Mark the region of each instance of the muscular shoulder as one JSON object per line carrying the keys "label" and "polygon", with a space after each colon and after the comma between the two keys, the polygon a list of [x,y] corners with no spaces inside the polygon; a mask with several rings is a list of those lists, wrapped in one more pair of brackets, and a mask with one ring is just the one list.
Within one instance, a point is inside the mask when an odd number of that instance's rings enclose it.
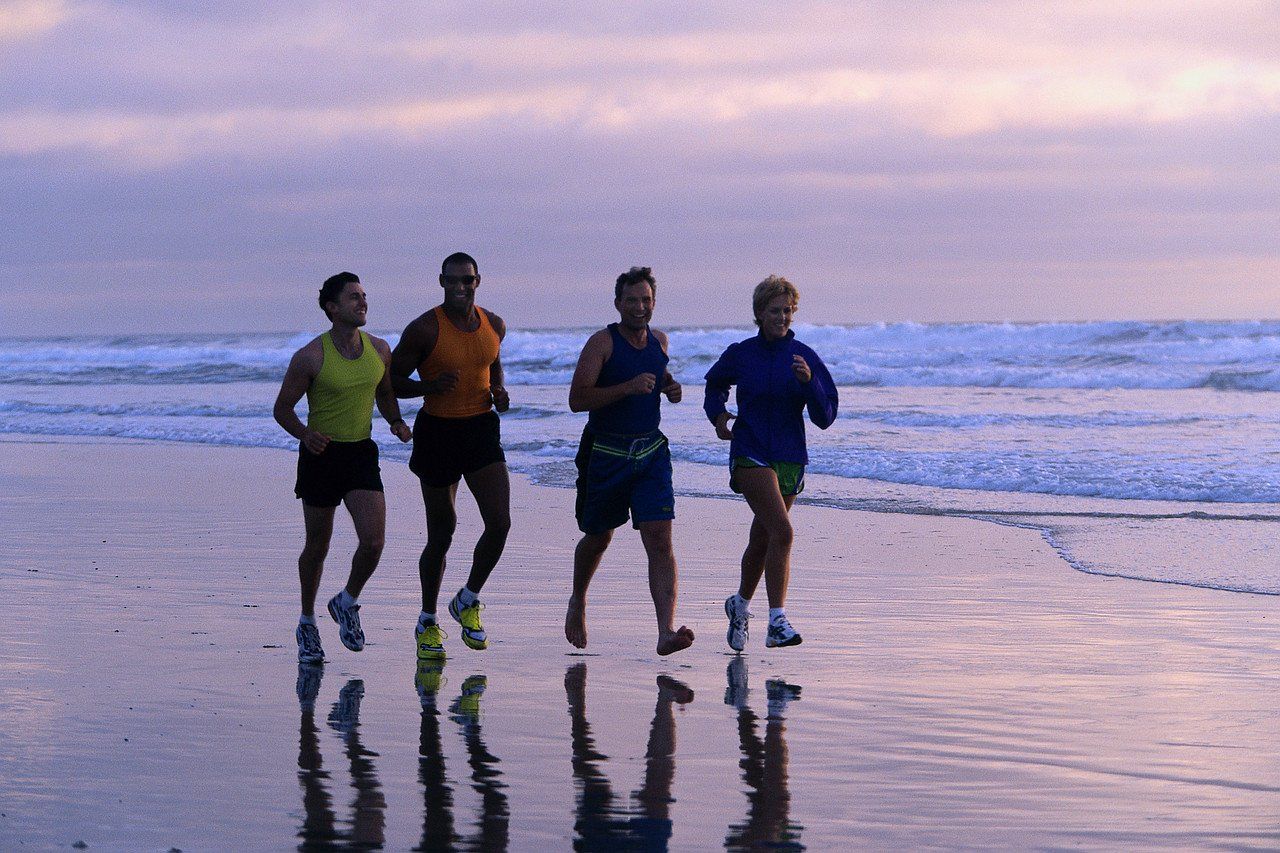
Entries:
{"label": "muscular shoulder", "polygon": [[438,336],[438,322],[434,308],[417,317],[407,325],[402,335],[400,345],[405,346],[419,348],[425,343],[429,342],[433,343]]}
{"label": "muscular shoulder", "polygon": [[389,345],[385,340],[371,334],[365,333],[377,352],[385,361],[389,359],[391,355],[391,349]]}
{"label": "muscular shoulder", "polygon": [[481,308],[481,309],[487,317],[490,324],[500,340],[505,338],[506,328],[505,323],[502,318],[490,310]]}
{"label": "muscular shoulder", "polygon": [[612,336],[608,328],[597,331],[590,336],[584,345],[582,353],[584,357],[589,354],[607,360],[612,353]]}
{"label": "muscular shoulder", "polygon": [[322,336],[318,336],[297,351],[291,359],[290,367],[296,367],[310,373],[318,372],[323,363],[323,353]]}
{"label": "muscular shoulder", "polygon": [[651,327],[650,327],[649,331],[656,339],[664,352],[668,352],[668,337],[666,333],[661,330]]}

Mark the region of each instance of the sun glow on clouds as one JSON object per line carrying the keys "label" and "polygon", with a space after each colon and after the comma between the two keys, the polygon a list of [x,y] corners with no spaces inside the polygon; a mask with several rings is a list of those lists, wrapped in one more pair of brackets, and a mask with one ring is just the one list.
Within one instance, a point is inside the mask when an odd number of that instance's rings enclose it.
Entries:
{"label": "sun glow on clouds", "polygon": [[14,0],[14,2],[0,2],[0,43],[30,38],[53,29],[68,19],[70,15],[68,5],[60,0]]}
{"label": "sun glow on clouds", "polygon": [[188,110],[166,113],[22,111],[0,115],[7,131],[0,141],[0,153],[22,155],[83,149],[114,153],[136,164],[163,164],[223,151],[258,156],[281,150],[303,150],[356,133],[404,139],[434,137],[477,124],[519,122],[522,126],[551,131],[570,126],[610,133],[655,123],[692,127],[753,122],[818,113],[830,129],[851,139],[892,126],[945,138],[1027,128],[1070,128],[1122,122],[1156,124],[1200,117],[1260,115],[1280,111],[1280,68],[1211,63],[1184,66],[1159,77],[1140,77],[1117,71],[1093,73],[1087,76],[1027,75],[983,71],[957,75],[928,72],[885,73],[846,68],[744,79],[716,78],[588,84],[515,89],[495,94],[360,105],[288,109],[252,107],[216,111]]}
{"label": "sun glow on clouds", "polygon": [[[496,265],[565,267],[658,247],[657,264],[683,264],[709,275],[755,275],[760,264],[828,284],[837,313],[849,317],[852,288],[886,311],[884,282],[902,294],[901,316],[926,316],[911,296],[963,280],[966,297],[1003,310],[1011,281],[1126,282],[1119,266],[1176,278],[1179,265],[1196,256],[1206,272],[1182,279],[1234,287],[1274,274],[1277,159],[1272,144],[1280,114],[1280,15],[1258,0],[1091,0],[1029,4],[1022,0],[818,0],[613,3],[608,0],[427,4],[380,0],[359,10],[324,0],[203,0],[0,0],[0,177],[24,201],[0,216],[5,252],[48,281],[96,280],[64,264],[146,263],[268,245],[279,266],[264,272],[246,261],[244,280],[297,275],[298,258],[328,258],[353,225],[326,220],[328,207],[366,208],[370,257],[415,253],[425,234],[511,253]],[[1070,317],[1094,295],[1081,283],[1076,304],[1031,308]],[[635,198],[638,210],[617,212],[620,194]]]}

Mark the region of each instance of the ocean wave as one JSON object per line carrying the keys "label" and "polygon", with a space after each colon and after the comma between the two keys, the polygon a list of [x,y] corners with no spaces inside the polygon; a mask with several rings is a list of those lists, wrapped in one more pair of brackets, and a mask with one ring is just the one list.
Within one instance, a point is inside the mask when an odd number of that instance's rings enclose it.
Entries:
{"label": "ocean wave", "polygon": [[[797,336],[820,353],[839,385],[862,387],[933,387],[1131,389],[1213,389],[1227,391],[1280,391],[1280,322],[941,323],[890,323],[842,325],[796,325]],[[62,337],[41,339],[0,339],[0,384],[217,384],[243,382],[279,382],[294,351],[314,337],[313,332],[275,335]],[[509,385],[556,385],[569,383],[581,348],[591,329],[510,330],[504,343],[503,359]],[[670,328],[671,371],[686,384],[696,384],[727,346],[754,333],[752,328]],[[399,336],[387,333],[393,345]]]}
{"label": "ocean wave", "polygon": [[1192,425],[1205,422],[1225,422],[1239,420],[1245,417],[1199,414],[1180,416],[1172,416],[1151,412],[1107,411],[1074,415],[1064,414],[1026,414],[1002,412],[970,414],[953,414],[921,409],[895,410],[887,409],[841,411],[838,415],[840,419],[882,424],[887,426],[930,429],[960,430],[1007,426],[1027,426],[1062,429],[1136,428]]}

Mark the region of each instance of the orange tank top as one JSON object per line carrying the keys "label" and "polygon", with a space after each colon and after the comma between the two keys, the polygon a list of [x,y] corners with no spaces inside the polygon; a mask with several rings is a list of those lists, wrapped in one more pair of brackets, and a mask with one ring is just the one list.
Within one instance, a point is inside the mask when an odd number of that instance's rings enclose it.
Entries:
{"label": "orange tank top", "polygon": [[459,331],[448,318],[442,307],[436,306],[435,311],[438,329],[437,341],[431,353],[418,369],[419,376],[425,380],[433,379],[445,372],[453,371],[458,374],[458,382],[452,392],[425,396],[423,409],[430,415],[447,418],[464,418],[483,414],[491,410],[490,367],[498,359],[500,341],[490,322],[486,312],[476,306],[480,325],[472,332]]}

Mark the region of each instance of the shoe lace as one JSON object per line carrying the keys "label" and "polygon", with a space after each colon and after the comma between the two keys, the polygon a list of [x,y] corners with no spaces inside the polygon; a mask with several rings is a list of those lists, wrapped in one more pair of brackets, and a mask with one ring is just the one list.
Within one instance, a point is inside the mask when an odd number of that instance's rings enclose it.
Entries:
{"label": "shoe lace", "polygon": [[320,639],[318,630],[315,626],[309,625],[303,625],[301,633],[302,646],[304,650],[310,652],[319,650],[320,646]]}

